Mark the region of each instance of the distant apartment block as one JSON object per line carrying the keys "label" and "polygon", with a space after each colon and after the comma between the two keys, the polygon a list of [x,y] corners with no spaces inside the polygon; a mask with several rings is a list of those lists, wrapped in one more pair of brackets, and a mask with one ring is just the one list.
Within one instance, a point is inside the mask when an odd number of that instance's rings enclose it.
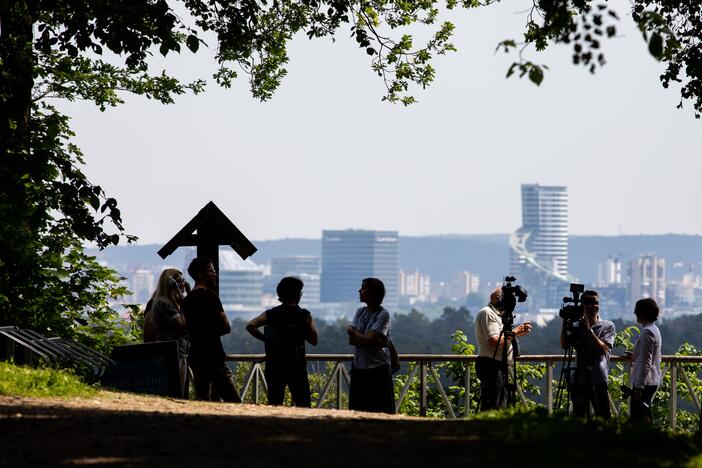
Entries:
{"label": "distant apartment block", "polygon": [[414,301],[424,302],[429,300],[431,295],[431,282],[430,275],[416,271],[400,271],[399,288],[399,295],[414,299]]}
{"label": "distant apartment block", "polygon": [[155,290],[156,273],[149,269],[136,269],[132,275],[129,288],[132,293],[131,302],[137,304],[146,304]]}
{"label": "distant apartment block", "polygon": [[452,275],[452,279],[449,285],[449,293],[451,297],[461,298],[478,291],[480,283],[480,279],[479,276],[468,271],[462,271],[460,272],[456,272]]}
{"label": "distant apartment block", "polygon": [[629,264],[629,279],[630,307],[634,305],[636,301],[642,298],[654,298],[660,307],[666,306],[666,264],[665,259],[652,255],[643,255],[632,260]]}
{"label": "distant apartment block", "polygon": [[622,262],[617,258],[610,255],[606,261],[598,263],[598,285],[607,286],[615,284],[622,284]]}
{"label": "distant apartment block", "polygon": [[362,279],[368,277],[376,277],[383,281],[387,290],[384,304],[390,309],[397,309],[399,302],[399,237],[397,231],[345,230],[324,230],[322,234],[321,302],[357,302],[359,289]]}

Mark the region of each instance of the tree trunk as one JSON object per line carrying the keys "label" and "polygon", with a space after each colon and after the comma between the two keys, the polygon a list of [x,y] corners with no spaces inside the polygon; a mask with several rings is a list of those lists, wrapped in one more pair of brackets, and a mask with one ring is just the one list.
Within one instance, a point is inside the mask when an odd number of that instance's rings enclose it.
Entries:
{"label": "tree trunk", "polygon": [[33,11],[36,7],[35,2],[26,1],[0,0],[0,57],[2,73],[0,75],[0,146],[5,154],[11,148],[18,149],[24,147],[28,140],[34,80],[35,57],[33,53]]}

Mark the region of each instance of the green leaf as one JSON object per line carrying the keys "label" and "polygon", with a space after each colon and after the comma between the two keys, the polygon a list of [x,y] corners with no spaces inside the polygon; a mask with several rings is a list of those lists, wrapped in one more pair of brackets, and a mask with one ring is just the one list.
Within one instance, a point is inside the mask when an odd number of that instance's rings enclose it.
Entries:
{"label": "green leaf", "polygon": [[194,35],[189,35],[186,40],[186,44],[189,49],[194,53],[198,51],[200,43],[199,39]]}
{"label": "green leaf", "polygon": [[506,75],[506,78],[508,78],[514,73],[514,69],[518,66],[518,63],[515,62],[510,66]]}
{"label": "green leaf", "polygon": [[656,33],[652,33],[648,46],[649,51],[657,60],[661,60],[663,57],[663,39],[660,34]]}
{"label": "green leaf", "polygon": [[533,65],[535,66],[532,66],[528,74],[529,79],[535,84],[539,86],[543,80],[543,73],[542,69],[538,66]]}

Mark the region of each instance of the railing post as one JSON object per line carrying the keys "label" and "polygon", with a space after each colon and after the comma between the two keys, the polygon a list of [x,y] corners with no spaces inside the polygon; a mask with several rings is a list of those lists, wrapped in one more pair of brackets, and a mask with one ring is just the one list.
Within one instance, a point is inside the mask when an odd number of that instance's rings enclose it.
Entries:
{"label": "railing post", "polygon": [[419,360],[420,370],[420,416],[426,416],[427,410],[427,392],[426,369],[426,365],[424,360]]}
{"label": "railing post", "polygon": [[258,362],[253,365],[255,366],[253,380],[254,378],[253,397],[253,403],[258,405],[259,401],[259,376],[260,368]]}
{"label": "railing post", "polygon": [[[630,360],[627,364],[627,365],[629,369],[629,385],[633,390],[634,386],[631,382],[634,377],[634,365]],[[629,398],[629,403],[626,407],[626,414],[631,420],[631,398]]]}
{"label": "railing post", "polygon": [[465,378],[464,383],[465,387],[464,398],[465,415],[467,418],[470,414],[470,410],[471,396],[470,390],[471,376],[471,368],[470,361],[466,361],[465,366]]}
{"label": "railing post", "polygon": [[[342,373],[341,368],[339,368],[336,375],[337,379],[336,386],[337,384],[336,403],[336,409],[341,409],[342,405],[342,383],[343,377]],[[344,364],[339,362],[340,366],[344,366]]]}
{"label": "railing post", "polygon": [[675,430],[677,426],[677,363],[674,359],[670,361],[671,381],[671,396],[670,413],[671,429]]}
{"label": "railing post", "polygon": [[550,416],[553,411],[553,365],[552,361],[548,360],[546,361],[547,371],[547,392],[546,399],[547,411]]}

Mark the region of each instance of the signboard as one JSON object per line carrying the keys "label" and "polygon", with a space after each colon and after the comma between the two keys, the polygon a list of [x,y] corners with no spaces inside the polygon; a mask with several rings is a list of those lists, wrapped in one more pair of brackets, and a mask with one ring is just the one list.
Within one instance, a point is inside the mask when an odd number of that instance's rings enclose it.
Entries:
{"label": "signboard", "polygon": [[130,392],[179,397],[181,396],[178,348],[176,341],[159,342],[115,347],[109,357],[117,364],[107,370],[100,381],[103,386]]}

